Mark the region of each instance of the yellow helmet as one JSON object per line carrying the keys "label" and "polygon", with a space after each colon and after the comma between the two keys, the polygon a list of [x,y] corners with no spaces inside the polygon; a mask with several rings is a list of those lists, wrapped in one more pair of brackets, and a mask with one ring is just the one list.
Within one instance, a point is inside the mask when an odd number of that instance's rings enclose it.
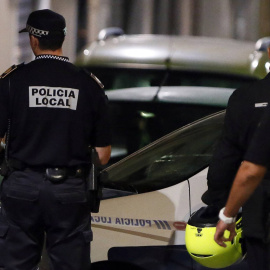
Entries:
{"label": "yellow helmet", "polygon": [[[226,242],[227,247],[225,248],[218,245],[214,240],[214,236],[216,229],[216,225],[219,219],[218,216],[219,210],[210,206],[206,207],[202,207],[191,216],[186,227],[185,241],[187,250],[190,255],[195,261],[204,266],[210,268],[215,268],[215,269],[227,267],[233,264],[242,260],[245,252],[243,250],[242,245],[243,241],[242,236],[242,216],[238,215],[236,223],[236,235],[232,242]],[[229,237],[229,232],[225,230],[225,237]]]}

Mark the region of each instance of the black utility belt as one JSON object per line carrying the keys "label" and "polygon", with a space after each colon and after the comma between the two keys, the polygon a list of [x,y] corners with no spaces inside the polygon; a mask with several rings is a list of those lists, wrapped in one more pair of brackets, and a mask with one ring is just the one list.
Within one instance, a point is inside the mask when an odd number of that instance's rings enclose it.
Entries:
{"label": "black utility belt", "polygon": [[84,173],[82,172],[85,171],[81,168],[73,169],[75,168],[46,168],[46,170],[45,172],[48,179],[53,182],[59,182],[69,177],[79,178],[83,177]]}
{"label": "black utility belt", "polygon": [[66,167],[50,168],[39,168],[33,167],[35,168],[27,167],[26,166],[25,171],[29,170],[30,171],[35,171],[43,173],[45,173],[47,179],[48,179],[53,182],[60,182],[67,178],[81,178],[85,176],[86,172],[85,168],[81,167],[75,168]]}
{"label": "black utility belt", "polygon": [[26,164],[25,163],[15,159],[10,159],[8,163],[9,163],[8,168],[9,172],[16,171],[28,171],[26,170],[38,172],[45,174],[47,178],[53,182],[59,182],[67,178],[81,178],[86,176],[89,170],[86,165],[79,165],[71,167],[58,167],[36,166],[30,166]]}

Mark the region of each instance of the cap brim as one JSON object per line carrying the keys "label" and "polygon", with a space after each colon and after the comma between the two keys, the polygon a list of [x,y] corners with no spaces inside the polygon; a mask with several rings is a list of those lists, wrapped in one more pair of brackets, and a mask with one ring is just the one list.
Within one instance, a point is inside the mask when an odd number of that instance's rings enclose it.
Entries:
{"label": "cap brim", "polygon": [[28,32],[26,28],[25,28],[21,30],[20,29],[19,33]]}

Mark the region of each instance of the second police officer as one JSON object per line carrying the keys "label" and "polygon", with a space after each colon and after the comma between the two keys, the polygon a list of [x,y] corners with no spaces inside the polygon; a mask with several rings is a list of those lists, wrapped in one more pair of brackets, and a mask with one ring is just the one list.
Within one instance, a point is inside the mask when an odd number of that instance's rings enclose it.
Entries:
{"label": "second police officer", "polygon": [[34,61],[24,65],[13,66],[2,75],[0,81],[0,138],[6,137],[5,159],[7,166],[1,192],[2,210],[9,223],[9,228],[6,241],[6,251],[5,270],[15,270],[36,269],[40,260],[45,234],[46,236],[46,246],[52,269],[64,269],[83,270],[90,269],[90,242],[92,238],[89,209],[85,178],[90,162],[89,145],[96,149],[101,164],[106,164],[110,158],[111,144],[110,132],[107,109],[107,100],[101,84],[96,77],[77,68],[69,62],[69,58],[62,56],[62,46],[66,33],[66,25],[64,17],[50,10],[39,10],[31,13],[28,18],[26,28],[21,31],[29,34],[30,45],[36,57]]}
{"label": "second police officer", "polygon": [[[265,78],[259,81],[235,90],[229,100],[226,112],[223,134],[221,140],[217,146],[210,164],[208,174],[208,189],[201,198],[206,204],[218,206],[220,208],[225,206],[233,181],[237,173],[239,167],[242,168],[248,161],[267,166],[266,162],[260,163],[259,159],[251,158],[251,155],[247,156],[248,150],[258,126],[270,103],[270,94],[269,90],[270,80],[270,73]],[[270,196],[270,173],[268,169],[263,180],[243,206],[242,212],[243,222],[243,231],[247,252],[247,259],[250,269],[268,269],[269,266],[267,249],[269,248],[270,242],[269,236],[270,230],[269,224],[270,220],[270,208],[269,204]],[[226,220],[226,214],[225,217],[222,209],[220,217]],[[231,222],[229,219],[225,222]],[[270,55],[269,47],[268,54]]]}

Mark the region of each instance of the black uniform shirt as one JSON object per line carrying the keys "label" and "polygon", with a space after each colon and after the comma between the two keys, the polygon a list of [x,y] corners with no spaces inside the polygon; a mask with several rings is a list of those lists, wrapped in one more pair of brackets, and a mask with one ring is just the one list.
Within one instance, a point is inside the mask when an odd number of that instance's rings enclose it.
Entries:
{"label": "black uniform shirt", "polygon": [[[270,108],[270,73],[264,79],[238,89],[234,91],[229,100],[226,112],[223,135],[220,142],[217,146],[210,164],[208,174],[208,191],[203,195],[202,200],[207,204],[219,204],[224,207],[232,184],[238,169],[243,160],[255,161],[252,157],[256,153],[252,150],[248,150],[251,144],[253,136],[262,117],[268,105]],[[260,238],[264,236],[264,215],[262,211],[264,201],[263,199],[265,188],[260,186],[246,204],[243,210],[243,216],[245,232],[246,235]],[[264,160],[265,164],[270,161],[270,158]],[[270,179],[268,171],[265,179]],[[261,157],[261,152],[256,155]],[[263,145],[267,140],[265,137]]]}
{"label": "black uniform shirt", "polygon": [[244,157],[244,160],[250,161],[250,162],[268,167],[269,167],[270,163],[270,106],[268,106],[263,115],[260,122],[259,121],[258,126],[256,131],[253,137],[249,147]]}
{"label": "black uniform shirt", "polygon": [[221,140],[217,146],[211,163],[209,168],[208,177],[208,183],[210,187],[223,190],[228,189],[229,190],[233,181],[240,164],[244,160],[245,154],[249,146],[254,133],[267,107],[268,103],[270,104],[270,73],[264,79],[247,86],[238,89],[234,91],[229,100],[226,112],[223,134]]}
{"label": "black uniform shirt", "polygon": [[11,122],[8,146],[9,158],[19,160],[30,166],[73,166],[89,163],[88,150],[89,145],[100,147],[108,146],[111,142],[107,110],[107,99],[103,91],[95,80],[88,74],[69,63],[67,58],[42,55],[30,63],[19,68],[0,81],[0,137],[4,136],[8,130],[8,118],[11,117]]}

